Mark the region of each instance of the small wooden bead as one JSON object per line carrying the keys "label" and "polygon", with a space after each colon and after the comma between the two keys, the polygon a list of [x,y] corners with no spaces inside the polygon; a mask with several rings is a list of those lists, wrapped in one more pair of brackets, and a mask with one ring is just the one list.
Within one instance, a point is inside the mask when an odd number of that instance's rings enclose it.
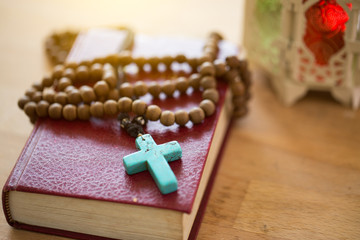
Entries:
{"label": "small wooden bead", "polygon": [[68,62],[66,63],[65,64],[66,69],[67,68],[76,69],[78,65],[76,62]]}
{"label": "small wooden bead", "polygon": [[92,62],[89,60],[84,60],[82,61],[77,65],[81,66],[85,66],[89,68],[90,66],[91,68]]}
{"label": "small wooden bead", "polygon": [[121,97],[118,101],[118,106],[119,112],[131,112],[132,110],[132,100],[128,97]]}
{"label": "small wooden bead", "polygon": [[103,78],[104,81],[108,84],[110,88],[115,88],[117,84],[117,80],[115,74],[110,71],[104,71]]}
{"label": "small wooden bead", "polygon": [[156,105],[151,105],[147,107],[146,114],[146,118],[151,121],[155,121],[159,120],[159,119],[161,115],[161,111],[160,107],[159,107]]}
{"label": "small wooden bead", "polygon": [[104,107],[104,111],[106,115],[114,115],[118,113],[118,105],[116,101],[111,99],[106,101],[105,100]]}
{"label": "small wooden bead", "polygon": [[91,117],[90,112],[90,106],[87,104],[80,104],[77,108],[77,115],[80,120],[87,120]]}
{"label": "small wooden bead", "polygon": [[151,67],[152,72],[153,71],[157,71],[158,67],[158,65],[161,61],[159,57],[152,57],[150,58],[149,59],[149,63]]}
{"label": "small wooden bead", "polygon": [[54,90],[52,89],[47,89],[43,91],[42,94],[42,99],[43,99],[49,103],[51,104],[52,103],[55,101],[55,94],[56,94]]}
{"label": "small wooden bead", "polygon": [[245,90],[245,88],[242,82],[240,81],[242,80],[237,80],[235,81],[230,85],[232,93],[233,93],[233,96],[242,96],[244,94]]}
{"label": "small wooden bead", "polygon": [[59,64],[61,65],[56,65],[54,68],[53,74],[52,76],[53,80],[56,79],[60,79],[63,75],[64,69],[65,69],[63,65]]}
{"label": "small wooden bead", "polygon": [[168,96],[172,96],[176,88],[175,89],[175,84],[174,82],[170,80],[166,80],[166,82],[165,80],[161,87],[162,88],[162,92],[163,92]]}
{"label": "small wooden bead", "polygon": [[195,73],[191,75],[189,79],[189,84],[192,88],[196,90],[199,89],[200,85],[201,75],[197,73]]}
{"label": "small wooden bead", "polygon": [[189,120],[189,114],[184,110],[179,110],[175,112],[175,121],[178,125],[183,126],[187,125],[186,124]]}
{"label": "small wooden bead", "polygon": [[37,90],[33,88],[30,88],[26,90],[25,95],[29,97],[31,99]]}
{"label": "small wooden bead", "polygon": [[41,101],[37,103],[36,112],[39,117],[46,117],[48,116],[48,112],[49,104],[47,101],[43,100],[41,100]]}
{"label": "small wooden bead", "polygon": [[205,63],[201,64],[199,72],[202,76],[208,75],[213,76],[215,75],[215,69],[214,65],[210,62],[203,62]]}
{"label": "small wooden bead", "polygon": [[64,90],[65,93],[69,94],[72,90],[77,89],[72,85],[68,85],[70,86],[67,86]]}
{"label": "small wooden bead", "polygon": [[199,106],[200,106],[200,107],[204,112],[206,116],[211,116],[215,111],[216,107],[215,104],[210,100],[206,99],[202,101]]}
{"label": "small wooden bead", "polygon": [[42,92],[38,91],[36,92],[35,92],[31,99],[33,101],[37,103],[38,102],[42,100]]}
{"label": "small wooden bead", "polygon": [[159,98],[158,97],[161,92],[161,88],[160,86],[157,82],[153,81],[155,82],[151,82],[148,87],[148,90],[151,95],[155,98]]}
{"label": "small wooden bead", "polygon": [[119,60],[119,64],[123,66],[124,66],[132,62],[133,62],[133,57],[132,59],[131,52],[129,51],[121,51],[119,55],[118,56]]}
{"label": "small wooden bead", "polygon": [[161,113],[160,122],[165,126],[170,126],[174,124],[175,120],[175,114],[173,112],[166,110]]}
{"label": "small wooden bead", "polygon": [[211,62],[211,60],[212,60],[210,56],[206,55],[201,56],[198,60],[198,64],[200,65],[204,63],[205,62]]}
{"label": "small wooden bead", "polygon": [[55,94],[54,100],[55,102],[60,104],[63,105],[67,104],[68,100],[68,97],[66,93],[62,92],[59,92]]}
{"label": "small wooden bead", "polygon": [[84,82],[89,80],[89,70],[87,66],[82,65],[82,66],[77,67],[76,72],[76,81],[80,82]]}
{"label": "small wooden bead", "polygon": [[48,116],[49,114],[50,118],[55,119],[60,119],[62,116],[62,108],[63,108],[61,104],[57,103],[54,103],[50,105],[48,109]]}
{"label": "small wooden bead", "polygon": [[188,88],[189,84],[189,82],[187,78],[185,77],[179,77],[176,81],[175,86],[176,84],[176,89],[180,91],[180,93],[185,93]]}
{"label": "small wooden bead", "polygon": [[214,62],[215,70],[217,78],[218,77],[219,77],[223,76],[226,72],[226,64],[223,60],[217,59]]}
{"label": "small wooden bead", "polygon": [[36,82],[32,84],[32,87],[36,89],[38,91],[42,91],[44,88],[43,84],[39,82]]}
{"label": "small wooden bead", "polygon": [[205,114],[203,110],[199,107],[194,107],[196,108],[192,108],[189,112],[189,117],[191,121],[195,124],[199,124],[200,123],[204,120],[205,116]]}
{"label": "small wooden bead", "polygon": [[119,92],[121,97],[127,97],[131,98],[133,95],[133,88],[131,84],[126,82],[124,83],[122,83],[120,87]]}
{"label": "small wooden bead", "polygon": [[190,67],[194,70],[196,70],[197,66],[198,66],[198,62],[196,58],[189,58],[187,61]]}
{"label": "small wooden bead", "polygon": [[159,60],[163,63],[169,68],[174,60],[171,56],[164,56]]}
{"label": "small wooden bead", "polygon": [[66,68],[64,71],[62,76],[67,78],[71,80],[74,80],[75,78],[75,73],[74,69],[70,68]]}
{"label": "small wooden bead", "polygon": [[138,99],[138,100],[133,101],[132,106],[132,111],[137,115],[144,115],[146,111],[147,105],[144,101]]}
{"label": "small wooden bead", "polygon": [[90,76],[92,81],[97,81],[101,79],[103,75],[103,68],[102,64],[98,63],[96,63],[92,65],[90,71]]}
{"label": "small wooden bead", "polygon": [[116,102],[119,98],[119,90],[115,88],[114,88],[110,90],[108,95],[108,99],[116,100]]}
{"label": "small wooden bead", "polygon": [[79,90],[75,89],[74,89],[68,93],[68,102],[71,104],[77,105],[78,104],[82,101],[82,98]]}
{"label": "small wooden bead", "polygon": [[242,107],[237,107],[234,109],[233,116],[237,118],[242,117],[247,114],[248,110],[246,106],[240,106]]}
{"label": "small wooden bead", "polygon": [[146,62],[146,59],[143,57],[138,57],[134,59],[135,64],[138,66],[139,70],[140,71],[144,69],[142,69]]}
{"label": "small wooden bead", "polygon": [[18,101],[18,105],[20,109],[24,109],[24,107],[29,101],[30,103],[30,98],[28,96],[25,96],[21,97]]}
{"label": "small wooden bead", "polygon": [[134,85],[134,94],[137,96],[141,96],[145,95],[148,91],[148,88],[146,84],[142,81],[137,81]]}
{"label": "small wooden bead", "polygon": [[186,62],[187,59],[185,55],[183,54],[179,54],[175,56],[175,61],[179,63],[183,63]]}
{"label": "small wooden bead", "polygon": [[215,89],[207,89],[203,92],[202,97],[204,99],[208,99],[214,102],[215,103],[217,103],[219,99],[219,94],[217,90]]}
{"label": "small wooden bead", "polygon": [[104,81],[103,80],[96,82],[96,84],[94,85],[94,89],[95,93],[98,97],[105,96],[107,96],[109,92],[109,85]]}
{"label": "small wooden bead", "polygon": [[76,106],[71,104],[68,104],[64,106],[62,111],[64,119],[68,121],[72,121],[76,119],[77,117],[77,108]]}
{"label": "small wooden bead", "polygon": [[70,78],[66,77],[62,77],[59,81],[58,83],[58,87],[59,91],[64,91],[66,87],[71,86],[72,84],[72,80],[71,82]]}
{"label": "small wooden bead", "polygon": [[79,88],[81,89],[79,89],[82,100],[85,103],[91,103],[91,102],[96,100],[96,96],[93,88],[92,88],[88,86],[84,85]]}
{"label": "small wooden bead", "polygon": [[200,85],[204,90],[214,88],[216,88],[217,85],[216,80],[214,77],[210,76],[204,76],[200,81]]}
{"label": "small wooden bead", "polygon": [[45,87],[49,87],[53,85],[54,81],[54,79],[48,75],[46,76],[44,76],[42,80],[42,85]]}
{"label": "small wooden bead", "polygon": [[26,103],[24,107],[24,111],[27,116],[31,118],[37,117],[36,116],[36,108],[37,104],[35,102],[31,101],[27,103]]}
{"label": "small wooden bead", "polygon": [[110,54],[112,55],[108,55],[105,59],[105,63],[106,62],[113,65],[117,65],[118,63],[118,59],[117,54]]}
{"label": "small wooden bead", "polygon": [[104,104],[102,102],[96,101],[97,102],[93,102],[90,106],[90,111],[91,115],[98,118],[102,118],[104,115]]}
{"label": "small wooden bead", "polygon": [[216,40],[214,41],[219,41],[223,39],[223,36],[217,32],[214,32],[210,33],[210,34],[209,38],[214,39]]}

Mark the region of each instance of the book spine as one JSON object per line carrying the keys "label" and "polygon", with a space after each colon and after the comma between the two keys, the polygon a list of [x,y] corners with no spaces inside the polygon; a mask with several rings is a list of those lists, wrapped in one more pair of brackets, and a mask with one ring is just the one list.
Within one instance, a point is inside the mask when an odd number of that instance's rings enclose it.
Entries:
{"label": "book spine", "polygon": [[23,149],[21,154],[18,159],[14,167],[3,188],[2,195],[2,200],[3,210],[7,221],[9,225],[14,226],[15,222],[11,215],[9,200],[10,191],[16,190],[18,182],[27,165],[33,151],[41,135],[39,131],[40,127],[40,121],[37,121],[32,132]]}

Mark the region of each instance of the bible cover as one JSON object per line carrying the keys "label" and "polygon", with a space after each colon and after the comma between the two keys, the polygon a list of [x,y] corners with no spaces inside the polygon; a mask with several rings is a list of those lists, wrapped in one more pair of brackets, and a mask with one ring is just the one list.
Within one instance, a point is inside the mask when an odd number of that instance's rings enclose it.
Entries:
{"label": "bible cover", "polygon": [[[190,213],[192,208],[220,113],[224,105],[225,100],[226,86],[220,83],[218,89],[221,97],[217,105],[216,114],[206,118],[202,124],[194,125],[190,122],[183,128],[176,125],[165,127],[158,122],[148,122],[144,132],[151,134],[157,144],[163,143],[175,140],[179,142],[183,152],[182,158],[169,164],[178,180],[178,191],[165,195],[161,194],[148,171],[142,172],[131,176],[127,175],[121,158],[136,151],[135,144],[135,139],[120,129],[119,122],[114,118],[97,119],[92,117],[90,121],[72,121],[44,119],[39,119],[3,189],[3,206],[8,223],[14,227],[82,239],[89,239],[89,235],[60,230],[28,225],[12,221],[10,213],[6,207],[6,193],[10,191],[20,191],[113,202],[127,204],[140,205],[158,208],[168,209],[185,213]],[[158,104],[162,109],[175,111],[181,109],[188,110],[198,105],[201,101],[201,92],[195,91],[187,95],[176,96],[172,98],[153,100],[147,96],[143,97],[146,101]],[[140,52],[136,49],[145,49],[150,40],[143,37],[135,41],[135,54]],[[232,52],[221,50],[224,55],[236,54],[236,48],[232,48]],[[165,75],[154,76],[157,79],[166,79],[166,72]],[[189,235],[194,237],[194,231]],[[197,51],[201,53],[201,47]]]}

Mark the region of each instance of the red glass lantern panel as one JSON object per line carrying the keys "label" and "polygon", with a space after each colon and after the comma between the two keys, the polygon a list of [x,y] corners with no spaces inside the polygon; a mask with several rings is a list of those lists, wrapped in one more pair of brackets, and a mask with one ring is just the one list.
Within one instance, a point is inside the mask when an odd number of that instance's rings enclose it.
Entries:
{"label": "red glass lantern panel", "polygon": [[[342,48],[344,47],[344,32],[346,28],[345,24],[349,19],[348,15],[344,9],[338,4],[336,0],[320,0],[309,8],[305,13],[306,21],[307,19],[305,34],[303,39],[305,44],[314,55],[317,64],[322,65],[327,65],[332,55],[338,52]],[[351,4],[347,4],[350,9],[351,9]],[[306,2],[307,0],[302,1]]]}

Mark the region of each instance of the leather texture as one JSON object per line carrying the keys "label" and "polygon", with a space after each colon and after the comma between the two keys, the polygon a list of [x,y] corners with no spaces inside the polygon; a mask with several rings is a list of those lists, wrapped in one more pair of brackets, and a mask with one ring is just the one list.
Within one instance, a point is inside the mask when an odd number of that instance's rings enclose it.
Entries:
{"label": "leather texture", "polygon": [[[4,188],[4,192],[13,190],[88,199],[100,200],[170,209],[186,213],[190,213],[202,174],[209,149],[224,100],[226,89],[225,84],[219,83],[218,86],[220,97],[216,112],[213,116],[206,118],[202,124],[194,125],[190,122],[183,128],[176,125],[166,127],[158,122],[148,122],[144,132],[151,134],[156,143],[160,144],[175,140],[180,144],[183,152],[180,160],[168,163],[178,180],[178,191],[165,195],[161,194],[148,171],[143,172],[132,175],[127,174],[123,165],[122,158],[127,155],[136,152],[135,139],[120,129],[120,125],[115,117],[100,119],[93,118],[89,121],[72,121],[44,119],[38,120]],[[201,101],[201,92],[189,90],[187,95],[175,94],[175,98],[163,98],[153,100],[149,94],[141,98],[149,104],[158,104],[162,109],[175,111],[181,109],[189,110],[193,107],[198,106]],[[155,79],[162,81],[170,77],[165,73],[141,75],[140,78],[145,81]],[[237,49],[231,45],[222,44],[221,56],[237,54]],[[140,76],[129,77],[130,81]],[[171,40],[166,43],[171,44]]]}

